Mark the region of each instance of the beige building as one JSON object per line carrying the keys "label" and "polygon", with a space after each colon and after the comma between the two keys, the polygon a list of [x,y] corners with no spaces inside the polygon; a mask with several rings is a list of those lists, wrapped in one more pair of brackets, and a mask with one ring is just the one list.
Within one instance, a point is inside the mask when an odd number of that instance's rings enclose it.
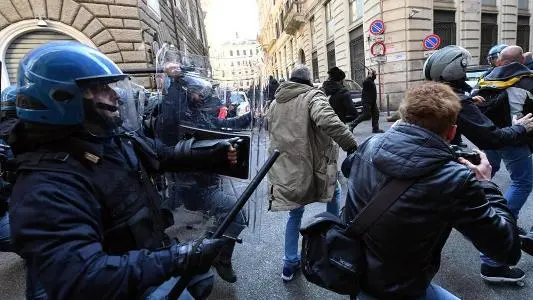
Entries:
{"label": "beige building", "polygon": [[[3,64],[1,72],[1,87],[4,88],[15,82],[18,64],[21,58],[32,49],[45,42],[55,40],[75,40],[98,49],[107,55],[122,68],[140,68],[154,66],[155,54],[164,43],[175,45],[180,50],[193,54],[208,55],[208,49],[203,20],[204,14],[198,0],[26,0],[0,0],[0,60]],[[152,85],[152,78],[146,77],[136,79],[146,86]]]}
{"label": "beige building", "polygon": [[257,84],[259,77],[260,67],[263,57],[263,51],[256,40],[240,40],[236,39],[235,41],[225,43],[221,45],[212,46],[210,49],[210,58],[213,74],[213,78],[222,85],[235,89],[247,89],[251,86]]}
{"label": "beige building", "polygon": [[[380,71],[382,96],[381,109],[386,109],[386,94],[390,97],[391,109],[395,109],[407,88],[423,80],[422,68],[425,58],[429,53],[423,48],[423,39],[430,34],[438,34],[442,40],[440,47],[452,44],[460,45],[468,49],[473,55],[472,65],[486,64],[486,55],[491,46],[500,43],[517,44],[530,51],[533,0],[341,0],[257,0],[260,13],[260,43],[265,51],[267,74],[272,74],[278,78],[286,78],[289,71],[295,62],[304,62],[312,68],[315,81],[324,81],[327,77],[327,70],[335,65],[346,71],[348,77],[361,82],[365,75],[365,66]],[[382,41],[385,45],[385,61],[380,66],[370,51],[371,45],[377,41]],[[379,37],[369,33],[370,24],[379,18],[385,22],[385,33]]]}

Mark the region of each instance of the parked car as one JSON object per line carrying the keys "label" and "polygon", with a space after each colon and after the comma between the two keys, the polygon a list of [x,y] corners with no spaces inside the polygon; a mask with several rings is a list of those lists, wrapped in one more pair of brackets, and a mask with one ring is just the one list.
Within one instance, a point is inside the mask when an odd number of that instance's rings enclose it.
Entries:
{"label": "parked car", "polygon": [[476,66],[468,67],[466,72],[467,80],[467,84],[468,84],[473,88],[476,86],[479,80],[486,72],[489,68],[489,66],[484,65],[486,66]]}
{"label": "parked car", "polygon": [[231,104],[235,107],[237,111],[236,112],[237,116],[241,116],[249,112],[250,112],[250,103],[248,98],[245,92],[239,92],[241,91],[237,92],[231,92],[231,96],[230,101],[231,99]]}
{"label": "parked car", "polygon": [[362,104],[362,89],[360,85],[354,81],[349,79],[345,79],[343,84],[345,88],[349,91],[352,101],[355,105],[359,113],[361,113],[363,105]]}

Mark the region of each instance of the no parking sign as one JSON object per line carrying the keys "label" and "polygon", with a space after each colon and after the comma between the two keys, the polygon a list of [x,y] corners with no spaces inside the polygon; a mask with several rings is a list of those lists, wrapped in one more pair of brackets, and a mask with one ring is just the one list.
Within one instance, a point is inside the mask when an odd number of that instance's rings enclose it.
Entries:
{"label": "no parking sign", "polygon": [[439,47],[441,43],[441,39],[438,35],[434,34],[430,34],[432,35],[428,35],[423,41],[423,46],[425,50],[437,50]]}
{"label": "no parking sign", "polygon": [[378,19],[379,20],[375,20],[370,24],[369,31],[370,33],[374,35],[379,35],[383,34],[385,30],[385,26],[383,21]]}

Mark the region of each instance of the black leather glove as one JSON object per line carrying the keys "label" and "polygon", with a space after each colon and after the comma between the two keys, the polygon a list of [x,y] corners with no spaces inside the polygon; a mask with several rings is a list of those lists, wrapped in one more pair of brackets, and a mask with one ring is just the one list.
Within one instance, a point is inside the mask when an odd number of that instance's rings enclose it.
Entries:
{"label": "black leather glove", "polygon": [[231,146],[239,140],[239,138],[226,139],[220,140],[195,140],[194,138],[188,140],[180,141],[176,146],[174,150],[174,159],[178,160],[185,166],[193,166],[197,167],[204,166],[228,166],[228,154]]}
{"label": "black leather glove", "polygon": [[172,270],[174,276],[195,275],[206,273],[210,268],[222,249],[228,245],[231,241],[228,239],[209,239],[202,238],[185,243],[177,244],[171,247],[174,266]]}

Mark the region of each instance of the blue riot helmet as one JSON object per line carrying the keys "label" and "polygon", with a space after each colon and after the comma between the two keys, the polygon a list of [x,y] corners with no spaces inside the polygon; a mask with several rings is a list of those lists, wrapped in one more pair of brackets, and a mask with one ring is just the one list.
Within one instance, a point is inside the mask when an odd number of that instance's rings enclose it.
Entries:
{"label": "blue riot helmet", "polygon": [[500,44],[494,46],[489,50],[487,58],[487,62],[488,62],[490,66],[494,67],[496,66],[496,62],[500,52],[507,47],[509,46],[505,44]]}
{"label": "blue riot helmet", "polygon": [[15,85],[11,85],[3,90],[1,93],[1,97],[0,110],[2,112],[16,112],[16,87]]}
{"label": "blue riot helmet", "polygon": [[56,125],[81,125],[89,132],[96,135],[106,135],[120,131],[138,129],[140,125],[135,125],[136,128],[129,128],[124,124],[131,125],[136,122],[129,122],[131,118],[137,119],[138,114],[132,115],[128,105],[136,105],[131,101],[119,101],[119,96],[112,88],[119,87],[129,91],[130,87],[127,75],[123,74],[116,64],[96,49],[74,42],[52,42],[43,45],[33,50],[20,61],[18,76],[17,114],[21,120],[36,123]]}

